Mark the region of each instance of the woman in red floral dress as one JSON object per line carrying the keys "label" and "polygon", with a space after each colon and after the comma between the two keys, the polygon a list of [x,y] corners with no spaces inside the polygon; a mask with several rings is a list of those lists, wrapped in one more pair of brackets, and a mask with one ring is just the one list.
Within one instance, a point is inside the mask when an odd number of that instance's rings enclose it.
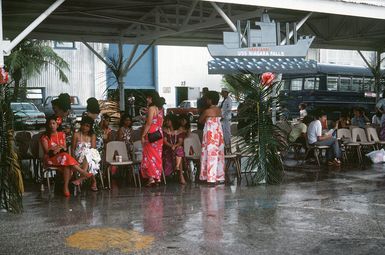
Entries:
{"label": "woman in red floral dress", "polygon": [[56,116],[52,116],[47,118],[46,125],[46,131],[41,137],[41,144],[44,151],[44,164],[47,166],[57,167],[59,171],[61,171],[63,175],[64,183],[63,191],[65,196],[69,198],[70,194],[68,186],[72,173],[71,171],[72,169],[77,171],[85,177],[91,177],[92,173],[88,173],[80,167],[78,162],[69,154],[65,151],[67,150],[65,133],[57,131],[58,125]]}
{"label": "woman in red floral dress", "polygon": [[[160,182],[160,178],[162,173],[163,168],[162,163],[163,138],[163,133],[162,129],[164,112],[163,111],[163,103],[156,91],[151,91],[147,96],[148,111],[147,114],[146,122],[143,129],[142,138],[143,153],[141,165],[141,173],[143,178],[148,180],[147,186],[152,186],[155,182]],[[162,136],[159,140],[150,143],[148,137],[148,133],[160,132]]]}
{"label": "woman in red floral dress", "polygon": [[224,155],[224,141],[222,128],[221,123],[221,109],[217,107],[219,99],[219,94],[214,91],[209,91],[206,95],[207,105],[209,106],[203,113],[199,118],[199,122],[205,125],[204,128],[202,142],[201,165],[200,180],[206,181],[209,183],[214,184],[218,182],[224,182],[225,178],[224,163],[225,162]]}

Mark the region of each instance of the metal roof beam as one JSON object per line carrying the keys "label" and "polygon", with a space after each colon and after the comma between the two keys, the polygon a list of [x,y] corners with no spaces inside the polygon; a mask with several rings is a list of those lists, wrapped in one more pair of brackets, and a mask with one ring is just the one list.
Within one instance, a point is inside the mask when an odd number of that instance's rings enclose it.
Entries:
{"label": "metal roof beam", "polygon": [[362,17],[366,18],[385,19],[385,6],[371,4],[365,3],[358,3],[343,1],[319,0],[284,0],[286,1],[278,0],[203,0],[201,1],[214,2],[219,2],[233,4],[255,6],[272,8],[311,12],[325,13],[339,15]]}
{"label": "metal roof beam", "polygon": [[66,0],[58,0],[55,2],[45,11],[37,18],[26,28],[14,39],[11,42],[6,49],[3,49],[5,53],[5,54],[9,54],[14,47],[18,44],[34,29],[42,22],[56,9]]}

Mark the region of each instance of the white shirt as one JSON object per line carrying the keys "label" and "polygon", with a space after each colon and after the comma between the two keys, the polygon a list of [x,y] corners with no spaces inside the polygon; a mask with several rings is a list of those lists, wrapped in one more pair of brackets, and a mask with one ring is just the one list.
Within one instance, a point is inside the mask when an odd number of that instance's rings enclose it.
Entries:
{"label": "white shirt", "polygon": [[318,141],[318,139],[317,137],[322,135],[322,128],[321,121],[319,120],[313,120],[309,125],[307,131],[307,136],[309,144],[312,144]]}
{"label": "white shirt", "polygon": [[373,115],[372,120],[372,124],[376,125],[377,126],[381,126],[381,117],[379,118],[375,115],[377,114]]}
{"label": "white shirt", "polygon": [[300,112],[300,118],[303,119],[306,115],[307,117],[307,113],[306,109],[298,111]]}
{"label": "white shirt", "polygon": [[231,120],[232,114],[231,116],[232,105],[232,101],[230,97],[228,96],[223,102],[221,108],[222,113],[222,117],[227,120]]}

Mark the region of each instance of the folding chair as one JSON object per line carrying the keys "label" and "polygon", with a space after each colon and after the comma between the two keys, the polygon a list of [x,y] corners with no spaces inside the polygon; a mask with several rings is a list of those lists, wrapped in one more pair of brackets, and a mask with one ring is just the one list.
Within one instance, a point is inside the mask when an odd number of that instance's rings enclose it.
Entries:
{"label": "folding chair", "polygon": [[352,140],[351,131],[348,129],[342,128],[344,129],[338,129],[337,132],[337,139],[342,143],[340,143],[342,147],[346,150],[342,152],[344,157],[348,162],[347,158],[346,151],[356,151],[359,162],[359,164],[362,164],[362,159],[361,148],[360,144],[356,142],[352,142]]}
{"label": "folding chair", "polygon": [[[110,167],[113,166],[127,166],[131,167],[132,172],[135,185],[136,187],[137,185],[135,171],[133,165],[133,161],[129,161],[128,158],[127,148],[125,143],[121,141],[112,141],[106,144],[106,163],[108,166],[107,170],[108,184],[109,189],[111,189],[111,172]],[[117,152],[119,156],[122,156],[122,162],[115,161],[114,158],[115,151]]]}
{"label": "folding chair", "polygon": [[322,151],[330,149],[330,146],[322,146],[308,143],[308,139],[306,139],[307,148],[307,152],[305,156],[305,160],[306,159],[311,151],[313,151],[317,162],[319,168],[321,166],[319,157],[322,156]]}
{"label": "folding chair", "polygon": [[366,127],[366,131],[367,137],[369,142],[375,142],[377,146],[376,146],[378,150],[379,148],[385,145],[385,141],[381,141],[378,136],[378,134],[376,128],[372,127]]}
{"label": "folding chair", "polygon": [[[352,131],[352,141],[354,142],[358,142],[363,149],[370,149],[376,150],[376,143],[373,141],[368,141],[366,135],[365,130],[362,128],[353,128]],[[362,149],[361,152],[362,154]]]}
{"label": "folding chair", "polygon": [[238,184],[239,183],[241,182],[241,172],[240,159],[240,155],[236,153],[232,153],[233,151],[236,152],[237,150],[236,146],[236,142],[233,138],[231,144],[232,145],[231,152],[229,153],[225,153],[225,175],[228,176],[228,172],[231,165],[232,163],[235,168],[237,173]]}
{"label": "folding chair", "polygon": [[46,177],[47,185],[49,194],[51,194],[50,180],[49,179],[50,177],[54,177],[55,174],[56,176],[56,172],[59,168],[58,167],[50,166],[46,166],[44,163],[44,152],[41,142],[39,145],[39,150],[40,166],[41,186],[41,190],[43,193],[44,189],[45,191],[43,179],[44,181],[44,174]]}
{"label": "folding chair", "polygon": [[[201,144],[198,134],[194,133],[190,133],[189,136],[184,139],[184,149],[185,157],[188,167],[188,173],[187,173],[190,180],[191,181],[193,180],[193,176],[196,176],[200,167],[201,151],[202,151]],[[191,165],[193,166],[191,169]]]}

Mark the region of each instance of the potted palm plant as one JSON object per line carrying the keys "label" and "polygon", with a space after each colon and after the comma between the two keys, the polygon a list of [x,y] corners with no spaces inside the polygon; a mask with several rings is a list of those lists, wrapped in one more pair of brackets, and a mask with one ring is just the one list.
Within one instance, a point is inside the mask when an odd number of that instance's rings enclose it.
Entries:
{"label": "potted palm plant", "polygon": [[243,101],[239,107],[238,116],[239,138],[237,143],[242,154],[251,156],[246,158],[246,172],[252,172],[252,184],[262,183],[277,184],[281,182],[283,178],[284,170],[283,163],[281,159],[280,151],[283,151],[286,145],[286,134],[273,120],[273,113],[279,106],[279,99],[275,92],[279,90],[281,84],[273,73],[265,73],[260,75],[250,73],[242,74],[228,75],[224,77],[226,85],[235,90],[239,90]]}
{"label": "potted palm plant", "polygon": [[17,213],[22,212],[22,194],[24,189],[21,170],[17,154],[15,150],[14,140],[13,119],[13,113],[10,106],[10,103],[13,96],[8,81],[7,74],[2,67],[0,73],[0,209]]}

